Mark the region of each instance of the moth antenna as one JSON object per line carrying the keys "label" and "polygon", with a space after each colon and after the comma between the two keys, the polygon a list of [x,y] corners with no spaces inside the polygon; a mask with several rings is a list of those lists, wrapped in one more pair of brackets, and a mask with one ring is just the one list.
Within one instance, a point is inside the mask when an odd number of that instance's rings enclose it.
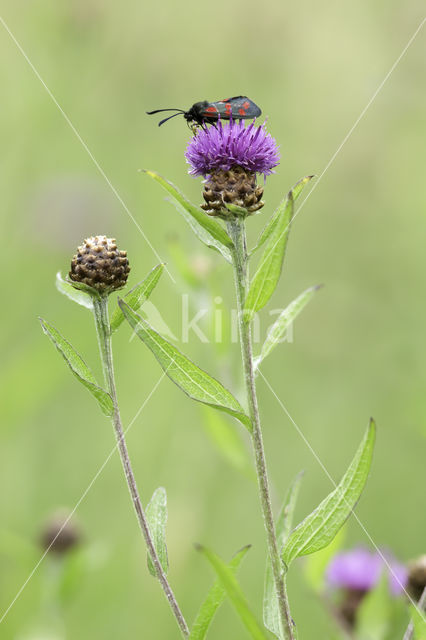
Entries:
{"label": "moth antenna", "polygon": [[186,112],[182,111],[179,111],[178,113],[174,113],[174,114],[162,120],[158,123],[158,126],[160,126],[172,118],[176,116],[181,115]]}
{"label": "moth antenna", "polygon": [[184,110],[173,108],[169,108],[165,109],[159,109],[148,112],[145,113],[149,115],[155,114],[160,112],[171,111],[177,111],[181,113],[184,113]]}

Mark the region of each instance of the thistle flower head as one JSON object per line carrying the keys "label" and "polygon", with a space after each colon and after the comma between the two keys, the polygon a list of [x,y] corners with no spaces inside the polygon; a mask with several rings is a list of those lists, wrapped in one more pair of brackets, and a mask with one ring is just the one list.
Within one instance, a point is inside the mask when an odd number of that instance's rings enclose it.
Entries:
{"label": "thistle flower head", "polygon": [[105,236],[95,236],[87,238],[77,250],[77,254],[73,257],[69,274],[70,279],[74,281],[88,286],[98,291],[102,296],[110,293],[125,286],[130,269],[126,251],[118,251],[115,239],[108,238]]}
{"label": "thistle flower head", "polygon": [[71,520],[70,514],[66,511],[61,510],[56,513],[47,521],[41,534],[40,542],[43,548],[47,551],[61,554],[65,553],[80,543],[82,537],[79,529],[75,522]]}
{"label": "thistle flower head", "polygon": [[227,171],[236,166],[240,167],[248,172],[261,174],[265,176],[270,175],[279,163],[279,152],[275,141],[269,133],[267,133],[265,124],[257,126],[252,122],[247,128],[243,121],[231,121],[225,123],[219,122],[214,126],[201,128],[188,144],[185,154],[186,160],[190,167],[189,174],[196,176],[202,176],[206,177],[219,170]]}
{"label": "thistle flower head", "polygon": [[407,581],[407,571],[404,565],[398,562],[390,554],[385,554],[386,562],[383,559],[383,554],[375,553],[363,548],[357,548],[350,551],[337,554],[331,561],[327,569],[327,580],[331,586],[366,592],[372,589],[379,581],[384,571],[388,574],[390,592],[396,596],[402,593]]}
{"label": "thistle flower head", "polygon": [[426,553],[415,560],[410,562],[409,567],[407,589],[417,603],[419,601],[424,589],[426,588]]}
{"label": "thistle flower head", "polygon": [[189,173],[194,176],[202,176],[206,177],[203,195],[205,202],[201,207],[210,215],[227,218],[231,215],[229,204],[238,207],[244,216],[255,212],[262,207],[263,187],[256,184],[256,174],[261,174],[265,177],[273,172],[273,168],[279,164],[279,152],[275,141],[266,130],[265,124],[258,126],[253,123],[246,127],[242,120],[236,122],[232,120],[225,123],[219,120],[214,126],[202,127],[190,141],[185,152],[186,161],[190,165]]}

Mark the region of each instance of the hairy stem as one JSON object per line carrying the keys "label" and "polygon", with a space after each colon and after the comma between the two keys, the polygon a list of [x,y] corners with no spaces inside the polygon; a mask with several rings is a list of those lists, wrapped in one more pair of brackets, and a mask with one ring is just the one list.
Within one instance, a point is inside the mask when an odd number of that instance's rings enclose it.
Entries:
{"label": "hairy stem", "polygon": [[286,589],[285,576],[278,549],[275,526],[271,503],[268,476],[257,399],[253,361],[251,326],[249,321],[244,316],[244,307],[248,283],[248,258],[245,233],[245,221],[241,218],[234,218],[228,224],[228,230],[234,242],[233,255],[234,276],[235,280],[243,370],[250,418],[252,426],[252,440],[262,512],[266,531],[269,556],[272,568],[279,606],[281,624],[287,640],[295,640],[294,631]]}
{"label": "hairy stem", "polygon": [[184,638],[189,637],[189,629],[162,567],[152,539],[144,510],[139,495],[129,456],[125,439],[117,400],[111,344],[111,335],[108,314],[108,297],[93,298],[94,308],[94,315],[104,374],[107,387],[113,401],[114,411],[112,419],[120,455],[126,479],[139,525],[150,557],[155,568],[156,574]]}

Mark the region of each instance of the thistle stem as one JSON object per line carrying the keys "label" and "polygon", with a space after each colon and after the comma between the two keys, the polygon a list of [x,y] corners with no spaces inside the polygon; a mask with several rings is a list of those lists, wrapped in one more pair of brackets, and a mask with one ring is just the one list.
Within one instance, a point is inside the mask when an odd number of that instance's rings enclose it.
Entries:
{"label": "thistle stem", "polygon": [[187,638],[189,634],[189,629],[161,564],[153,542],[144,510],[139,495],[128,452],[122,425],[117,398],[112,355],[110,326],[108,315],[108,296],[101,296],[93,299],[95,321],[105,381],[113,402],[114,410],[112,420],[122,464],[139,525],[150,557],[158,579],[175,617],[183,638]]}
{"label": "thistle stem", "polygon": [[286,640],[295,640],[293,622],[291,617],[283,567],[279,554],[272,508],[264,447],[258,407],[253,361],[252,340],[250,321],[244,315],[244,307],[248,283],[248,256],[246,243],[245,224],[243,217],[234,218],[228,222],[228,230],[234,244],[232,252],[236,290],[238,317],[243,369],[249,412],[252,428],[251,435],[262,511],[267,537],[268,550],[278,599],[281,624]]}

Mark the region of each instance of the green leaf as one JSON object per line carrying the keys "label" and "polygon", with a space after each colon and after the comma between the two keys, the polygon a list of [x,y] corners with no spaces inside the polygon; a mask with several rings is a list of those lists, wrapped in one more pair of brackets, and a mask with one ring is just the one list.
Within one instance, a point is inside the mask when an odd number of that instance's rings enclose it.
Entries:
{"label": "green leaf", "polygon": [[363,439],[347,471],[339,484],[333,492],[329,494],[311,514],[305,518],[291,534],[284,545],[282,556],[284,564],[288,567],[296,557],[312,553],[324,548],[330,543],[351,513],[359,499],[369,474],[374,446],[376,429],[374,421],[370,419],[370,423]]}
{"label": "green leaf", "polygon": [[301,294],[286,307],[281,313],[268,332],[267,336],[263,345],[260,355],[255,359],[254,364],[256,370],[262,361],[268,356],[277,344],[279,344],[287,329],[310,300],[314,294],[321,286],[315,286],[308,289]]}
{"label": "green leaf", "polygon": [[56,286],[59,292],[65,295],[72,300],[80,305],[92,310],[93,308],[93,304],[92,297],[88,294],[72,285],[68,280],[64,280],[60,272],[56,273]]}
{"label": "green leaf", "polygon": [[232,241],[227,233],[219,222],[204,212],[201,208],[197,207],[188,201],[184,195],[171,183],[155,172],[148,170],[142,171],[158,182],[164,189],[170,193],[174,201],[175,206],[179,205],[178,210],[185,218],[201,241],[210,247],[217,249],[225,256],[227,260],[231,261],[231,257],[229,251],[223,251],[224,247],[230,248],[233,246]]}
{"label": "green leaf", "polygon": [[363,599],[357,612],[356,621],[356,636],[362,640],[385,640],[390,626],[393,605],[389,589],[387,575],[383,574],[378,584]]}
{"label": "green leaf", "polygon": [[251,431],[251,421],[239,403],[229,391],[219,382],[201,369],[185,356],[174,346],[159,334],[142,318],[131,309],[123,300],[119,299],[118,303],[126,318],[138,337],[148,346],[169,378],[190,397],[197,401],[226,412],[239,420]]}
{"label": "green leaf", "polygon": [[92,287],[82,282],[72,281],[73,280],[67,278],[66,281],[67,282],[74,288],[91,296],[92,297],[97,298],[101,297],[99,291]]}
{"label": "green leaf", "polygon": [[[128,292],[123,298],[132,310],[137,311],[150,296],[157,284],[164,270],[164,264],[159,264],[151,270],[147,277]],[[111,326],[111,332],[115,332],[124,320],[124,316],[120,308],[117,306],[112,314],[110,326]]]}
{"label": "green leaf", "polygon": [[[193,216],[178,200],[170,198],[166,198],[167,201],[171,203],[187,222],[196,235],[206,246],[219,252],[230,264],[232,261],[232,257],[228,248],[220,241],[214,237],[210,231],[206,230],[204,226],[201,226]],[[205,217],[209,217],[204,211],[200,210]],[[222,231],[225,230],[217,223]],[[197,212],[198,210],[194,207]]]}
{"label": "green leaf", "polygon": [[[209,591],[206,598],[200,608],[192,627],[188,640],[203,640],[206,636],[211,623],[216,612],[226,598],[226,592],[220,580],[217,579]],[[234,576],[242,561],[250,547],[249,544],[237,553],[227,566]]]}
{"label": "green leaf", "polygon": [[418,607],[411,605],[410,608],[414,629],[414,640],[426,640],[426,621],[424,615],[420,611]]}
{"label": "green leaf", "polygon": [[85,579],[88,568],[88,558],[87,549],[78,547],[72,549],[61,557],[62,573],[60,577],[60,581],[58,587],[58,594],[63,604],[68,602],[77,594],[84,584]]}
{"label": "green leaf", "polygon": [[[256,272],[250,284],[245,303],[245,318],[248,323],[256,312],[264,307],[271,297],[278,283],[280,277],[294,210],[294,191],[290,190],[286,198],[279,206],[269,226],[261,236],[261,243],[268,241]],[[309,181],[310,177],[302,179],[295,185],[294,189],[298,196],[304,184]]]}
{"label": "green leaf", "polygon": [[248,455],[248,451],[241,438],[241,434],[234,429],[227,418],[218,412],[212,412],[208,407],[202,407],[204,420],[204,425],[209,436],[214,444],[223,456],[234,468],[243,473],[251,479],[256,480],[256,476]]}
{"label": "green leaf", "polygon": [[[264,586],[263,615],[264,626],[271,631],[275,636],[281,640],[285,640],[285,637],[281,622],[278,601],[270,559],[268,555],[266,567]],[[276,529],[277,545],[279,549],[283,546],[285,541],[289,534],[292,527],[294,512],[301,482],[303,475],[302,471],[295,478],[289,488],[286,495],[277,520]]]}
{"label": "green leaf", "polygon": [[244,218],[248,216],[249,215],[249,211],[245,208],[234,204],[229,203],[225,203],[226,208],[232,213],[236,215],[243,216]]}
{"label": "green leaf", "polygon": [[66,361],[72,372],[76,377],[92,394],[97,400],[104,414],[111,417],[113,413],[113,402],[111,397],[105,390],[98,386],[92,373],[78,353],[74,349],[70,343],[66,341],[54,327],[46,321],[40,318],[41,325],[44,332],[54,344],[56,348]]}
{"label": "green leaf", "polygon": [[333,557],[342,547],[345,539],[346,531],[346,527],[343,526],[328,546],[314,554],[310,555],[306,560],[304,567],[304,572],[308,583],[314,592],[321,594],[325,585],[325,573],[328,565]]}
{"label": "green leaf", "polygon": [[205,547],[199,546],[198,550],[202,552],[208,560],[216,573],[226,593],[243,623],[253,639],[258,640],[267,640],[268,637],[260,626],[250,608],[239,584],[232,570],[214,553]]}
{"label": "green leaf", "polygon": [[[168,557],[166,543],[167,504],[166,490],[162,487],[158,487],[155,491],[146,509],[146,517],[153,542],[163,570],[167,575],[168,569]],[[148,553],[147,558],[148,569],[155,578],[157,575],[156,570]]]}
{"label": "green leaf", "polygon": [[[282,201],[264,228],[255,247],[251,250],[251,255],[255,252],[268,240],[275,229],[279,220],[283,207],[285,207],[287,197],[283,202]],[[314,176],[312,174],[311,176],[307,176],[298,181],[293,187],[291,191],[293,195],[294,204],[305,186]]]}

